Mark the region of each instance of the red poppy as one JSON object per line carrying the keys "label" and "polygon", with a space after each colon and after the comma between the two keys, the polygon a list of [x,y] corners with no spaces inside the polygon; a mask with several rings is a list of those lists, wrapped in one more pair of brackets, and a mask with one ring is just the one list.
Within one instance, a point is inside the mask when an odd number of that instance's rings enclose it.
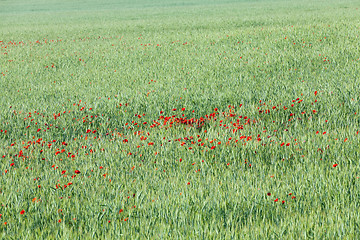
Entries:
{"label": "red poppy", "polygon": [[339,165],[337,164],[333,164],[333,167],[337,167]]}
{"label": "red poppy", "polygon": [[75,170],[76,175],[77,174],[80,174],[80,171],[79,170]]}
{"label": "red poppy", "polygon": [[24,208],[20,213],[22,216],[25,212],[25,211]]}

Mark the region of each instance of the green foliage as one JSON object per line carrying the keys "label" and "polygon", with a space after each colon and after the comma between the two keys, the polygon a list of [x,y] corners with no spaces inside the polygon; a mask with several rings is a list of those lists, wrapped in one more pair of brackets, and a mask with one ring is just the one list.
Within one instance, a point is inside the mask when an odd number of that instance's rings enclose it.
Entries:
{"label": "green foliage", "polygon": [[354,238],[359,235],[359,148],[359,75],[360,54],[358,48],[360,25],[358,1],[195,1],[54,1],[0,1],[0,87],[0,238],[58,238],[205,239],[256,239],[313,238],[317,239]]}

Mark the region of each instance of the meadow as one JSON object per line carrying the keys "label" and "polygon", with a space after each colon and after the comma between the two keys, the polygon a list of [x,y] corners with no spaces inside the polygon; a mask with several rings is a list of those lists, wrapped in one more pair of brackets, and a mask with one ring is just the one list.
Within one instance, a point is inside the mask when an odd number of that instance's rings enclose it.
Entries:
{"label": "meadow", "polygon": [[44,1],[1,0],[0,8],[0,239],[86,239],[91,238],[112,239],[354,239],[360,235],[360,165],[360,104],[360,8],[360,1],[297,1],[277,0],[269,1],[201,0],[163,1],[128,0]]}

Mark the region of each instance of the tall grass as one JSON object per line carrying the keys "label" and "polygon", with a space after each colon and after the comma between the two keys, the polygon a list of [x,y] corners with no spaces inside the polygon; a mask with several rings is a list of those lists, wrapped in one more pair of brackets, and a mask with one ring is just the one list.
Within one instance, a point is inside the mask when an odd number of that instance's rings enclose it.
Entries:
{"label": "tall grass", "polygon": [[132,238],[197,239],[330,238],[356,238],[359,234],[359,124],[359,3],[355,1],[295,1],[169,1],[157,2],[137,1],[88,1],[81,3],[50,1],[25,2],[19,1],[1,1],[0,6],[0,87],[0,233],[2,238]]}

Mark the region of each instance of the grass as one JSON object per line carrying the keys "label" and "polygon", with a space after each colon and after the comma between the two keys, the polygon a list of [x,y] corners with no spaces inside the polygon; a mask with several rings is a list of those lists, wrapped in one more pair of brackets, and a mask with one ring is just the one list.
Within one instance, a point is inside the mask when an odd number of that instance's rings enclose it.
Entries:
{"label": "grass", "polygon": [[0,100],[0,238],[58,238],[209,239],[313,238],[317,239],[354,238],[359,235],[359,125],[359,75],[360,53],[358,49],[360,22],[357,1],[185,1],[85,1],[77,3],[70,1],[6,1],[0,1],[0,81],[1,85]]}

